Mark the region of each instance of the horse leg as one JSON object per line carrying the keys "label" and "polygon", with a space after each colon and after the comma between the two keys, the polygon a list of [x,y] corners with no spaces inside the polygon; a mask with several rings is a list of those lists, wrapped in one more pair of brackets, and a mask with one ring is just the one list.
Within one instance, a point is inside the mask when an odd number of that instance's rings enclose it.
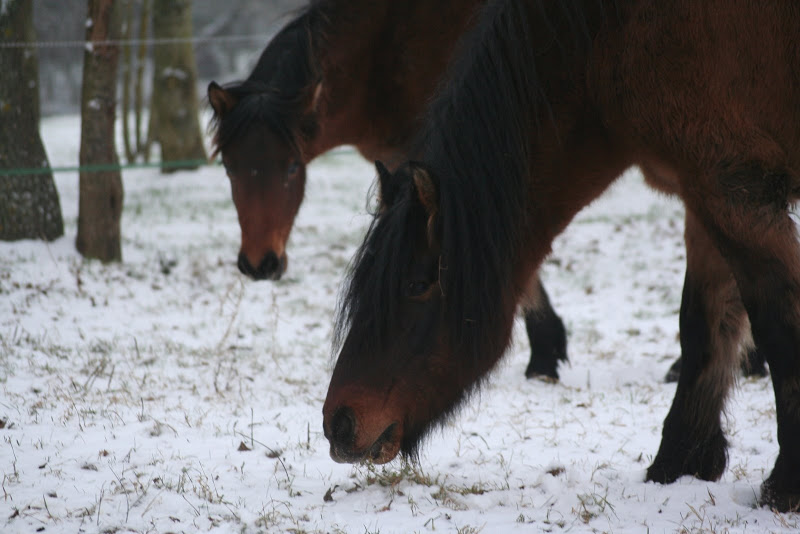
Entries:
{"label": "horse leg", "polygon": [[[788,207],[800,188],[800,178],[780,166],[755,160],[719,168],[719,172],[693,184],[686,191],[687,209],[693,209],[732,271],[749,318],[755,344],[768,360],[776,404],[779,452],[774,469],[762,487],[761,502],[783,511],[800,508],[800,247],[795,226],[789,215]],[[780,147],[765,143],[754,147],[769,150],[773,161],[782,161]],[[684,358],[681,380],[689,361]]]}
{"label": "horse leg", "polygon": [[765,377],[768,375],[768,371],[766,367],[766,358],[763,352],[756,347],[755,347],[748,350],[745,360],[742,363],[742,371],[745,377]]}
{"label": "horse leg", "polygon": [[[765,377],[769,374],[766,365],[766,360],[763,352],[752,346],[744,346],[741,350],[745,351],[745,355],[741,363],[741,371],[744,377]],[[664,381],[667,383],[673,383],[677,382],[680,375],[681,363],[681,358],[677,358],[672,365],[665,376]]]}
{"label": "horse leg", "polygon": [[556,381],[559,377],[557,369],[558,361],[567,361],[566,341],[566,332],[563,322],[553,308],[541,280],[537,276],[524,306],[525,322],[530,343],[531,355],[530,360],[525,372],[526,378],[543,377]]}
{"label": "horse leg", "polygon": [[727,461],[727,442],[720,426],[720,417],[728,391],[734,379],[735,362],[738,361],[740,336],[746,324],[746,313],[739,297],[737,285],[728,265],[708,234],[687,208],[685,237],[687,253],[687,265],[680,314],[681,367],[674,401],[664,423],[661,444],[657,455],[647,473],[647,480],[669,483],[686,474],[693,475],[706,480],[716,480],[722,475]]}
{"label": "horse leg", "polygon": [[681,365],[681,359],[679,356],[670,367],[664,379],[664,383],[674,383],[678,381],[680,375]]}

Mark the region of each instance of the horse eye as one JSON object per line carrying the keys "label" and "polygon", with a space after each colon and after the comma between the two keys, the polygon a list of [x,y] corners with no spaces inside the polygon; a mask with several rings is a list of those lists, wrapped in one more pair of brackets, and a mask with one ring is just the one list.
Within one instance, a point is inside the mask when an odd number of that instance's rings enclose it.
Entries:
{"label": "horse eye", "polygon": [[419,280],[416,280],[409,282],[406,288],[406,296],[412,298],[421,296],[426,293],[430,285],[427,281]]}
{"label": "horse eye", "polygon": [[296,173],[299,169],[299,162],[295,160],[291,162],[287,171],[287,174],[292,175]]}

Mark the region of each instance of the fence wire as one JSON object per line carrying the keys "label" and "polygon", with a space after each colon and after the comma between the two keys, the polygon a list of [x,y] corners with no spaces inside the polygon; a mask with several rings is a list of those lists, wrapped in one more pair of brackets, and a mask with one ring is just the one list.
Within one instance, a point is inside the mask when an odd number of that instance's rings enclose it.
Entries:
{"label": "fence wire", "polygon": [[78,40],[50,41],[0,41],[0,48],[87,48],[107,46],[135,46],[143,44],[162,45],[185,43],[189,42],[194,44],[216,42],[237,42],[260,41],[266,43],[272,35],[269,34],[250,34],[238,36],[212,36],[136,39],[92,41]]}
{"label": "fence wire", "polygon": [[[182,43],[203,44],[215,42],[226,43],[249,42],[262,42],[266,44],[273,34],[247,34],[246,35],[204,36],[161,38],[127,39],[95,41],[75,40],[43,41],[0,41],[0,49],[40,48],[90,48],[109,46],[138,46],[143,44],[156,46]],[[142,163],[114,164],[98,164],[71,166],[16,168],[0,168],[0,176],[13,176],[18,177],[31,176],[47,173],[82,172],[104,172],[151,168],[174,169],[221,165],[221,161],[197,160],[179,160]]]}
{"label": "fence wire", "polygon": [[120,163],[94,164],[71,166],[45,167],[15,168],[4,169],[0,168],[0,176],[14,176],[16,177],[38,175],[47,173],[82,172],[105,172],[120,171],[130,169],[162,168],[164,169],[197,168],[205,166],[217,166],[221,165],[221,161],[212,161],[201,159],[194,160],[180,160],[153,162],[131,163],[126,164]]}

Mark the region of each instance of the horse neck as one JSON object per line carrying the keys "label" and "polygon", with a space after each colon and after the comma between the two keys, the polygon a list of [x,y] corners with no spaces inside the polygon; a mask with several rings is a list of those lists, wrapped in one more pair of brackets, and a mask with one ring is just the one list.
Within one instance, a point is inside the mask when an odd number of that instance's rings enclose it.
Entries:
{"label": "horse neck", "polygon": [[[425,162],[439,179],[440,215],[443,219],[445,265],[465,265],[452,280],[455,294],[474,293],[503,296],[494,301],[468,310],[462,316],[475,316],[488,328],[480,333],[491,338],[507,330],[491,316],[511,317],[532,273],[549,251],[553,236],[582,206],[568,198],[551,206],[547,195],[559,189],[559,180],[566,180],[556,165],[548,167],[551,156],[566,165],[572,158],[562,143],[579,124],[582,106],[588,105],[585,92],[586,68],[592,42],[605,22],[596,0],[565,0],[557,2],[507,0],[490,3],[477,26],[466,39],[463,51],[450,69],[450,77],[429,108],[424,131],[418,142]],[[502,338],[487,351],[503,346]],[[563,182],[561,190],[572,186]]]}
{"label": "horse neck", "polygon": [[441,0],[435,3],[424,0],[371,0],[364,2],[335,2],[337,9],[330,13],[327,33],[316,54],[322,72],[323,84],[316,113],[319,134],[309,142],[309,153],[316,155],[342,144],[354,144],[365,158],[398,163],[420,125],[419,118],[445,67],[459,37],[467,26],[476,6],[486,0]]}

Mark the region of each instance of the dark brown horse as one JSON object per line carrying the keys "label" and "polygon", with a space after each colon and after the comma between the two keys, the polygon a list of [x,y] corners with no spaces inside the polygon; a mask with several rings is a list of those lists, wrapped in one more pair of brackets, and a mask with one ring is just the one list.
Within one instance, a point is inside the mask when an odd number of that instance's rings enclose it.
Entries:
{"label": "dark brown horse", "polygon": [[[458,37],[466,30],[474,10],[486,0],[407,1],[379,0],[318,0],[312,3],[277,34],[267,47],[247,80],[222,87],[212,81],[207,95],[214,111],[214,142],[228,174],[241,229],[241,247],[237,264],[241,272],[255,279],[279,279],[287,266],[286,244],[304,194],[307,164],[322,153],[340,145],[353,144],[366,159],[400,162],[420,125],[419,117],[449,59]],[[525,319],[531,345],[531,359],[525,375],[558,378],[557,362],[567,360],[565,329],[537,278],[534,282],[535,295],[526,306]]]}
{"label": "dark brown horse", "polygon": [[419,126],[419,117],[449,59],[458,37],[464,32],[476,7],[486,0],[407,1],[375,0],[314,0],[270,41],[248,79],[221,87],[212,81],[207,94],[214,113],[214,144],[230,177],[242,235],[238,267],[254,279],[278,279],[287,267],[286,244],[303,197],[307,163],[327,151],[340,145],[354,145],[368,161],[400,162]]}
{"label": "dark brown horse", "polygon": [[379,166],[381,206],[354,261],[337,320],[338,357],[323,410],[325,432],[334,460],[388,462],[400,452],[413,456],[423,436],[455,410],[493,368],[508,347],[515,311],[554,240],[580,209],[603,192],[628,166],[640,165],[652,187],[681,198],[686,208],[687,265],[680,316],[681,372],[672,406],[665,420],[660,448],[647,472],[647,480],[668,483],[688,474],[707,480],[719,479],[727,463],[727,444],[719,419],[739,361],[738,345],[750,326],[755,343],[768,359],[776,398],[779,452],[774,469],[762,487],[760,502],[786,511],[800,506],[800,245],[788,210],[800,194],[800,4],[778,0],[723,0],[656,2],[645,0],[497,0],[486,5],[428,110],[417,147],[418,161],[401,165],[394,174]]}
{"label": "dark brown horse", "polygon": [[[424,0],[401,2],[360,1],[316,1],[278,33],[265,50],[247,80],[222,87],[212,81],[207,91],[214,113],[216,151],[221,153],[229,177],[241,231],[241,246],[237,263],[241,272],[257,280],[280,278],[287,266],[286,244],[304,194],[307,164],[326,150],[351,143],[369,160],[400,161],[419,125],[419,118],[459,34],[463,32],[475,8],[486,0],[455,0],[434,5]],[[565,325],[553,309],[543,286],[539,286],[539,299],[530,299],[524,315],[532,352],[525,376],[558,378],[558,361],[567,361]],[[754,350],[743,363],[744,374],[764,375],[764,359]],[[667,381],[678,381],[681,360],[676,361],[666,376]],[[391,34],[370,31],[380,19],[384,27],[394,28]]]}

